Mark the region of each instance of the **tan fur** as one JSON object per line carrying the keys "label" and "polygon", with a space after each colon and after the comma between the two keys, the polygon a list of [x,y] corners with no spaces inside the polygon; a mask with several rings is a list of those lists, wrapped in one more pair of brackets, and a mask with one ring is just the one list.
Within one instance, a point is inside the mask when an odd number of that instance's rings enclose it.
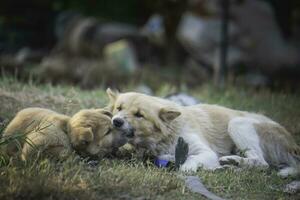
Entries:
{"label": "tan fur", "polygon": [[84,109],[75,114],[70,120],[68,124],[68,131],[71,142],[74,148],[78,152],[82,155],[96,156],[100,157],[115,150],[117,148],[126,143],[125,138],[122,138],[122,134],[114,129],[111,124],[111,118],[112,114],[108,111],[104,109]]}
{"label": "tan fur", "polygon": [[[41,108],[26,108],[17,113],[15,117],[9,124],[6,128],[4,132],[3,136],[6,137],[12,136],[17,134],[21,134],[26,137],[21,137],[18,141],[9,143],[6,147],[7,154],[13,156],[19,155],[23,161],[29,159],[36,150],[56,156],[62,158],[68,155],[71,151],[71,146],[66,132],[67,130],[67,124],[69,117],[65,115],[60,114],[50,110]],[[20,150],[18,146],[20,146]]]}
{"label": "tan fur", "polygon": [[[274,165],[279,165],[282,160],[286,162],[291,162],[291,159],[289,155],[291,155],[300,158],[300,148],[295,142],[295,141],[290,133],[283,127],[278,124],[268,123],[262,123],[258,124],[255,124],[256,130],[259,132],[262,143],[262,147],[266,153],[266,157],[269,162],[273,162]],[[271,146],[272,142],[276,144],[276,146]]]}
{"label": "tan fur", "polygon": [[[235,131],[236,125],[240,126],[238,119],[247,126],[237,128],[248,128],[253,126],[254,132],[258,137],[260,147],[268,163],[278,165],[282,162],[294,166],[298,166],[298,161],[295,160],[295,155],[298,155],[299,146],[293,140],[290,134],[285,129],[275,122],[268,118],[262,115],[229,109],[221,106],[202,104],[193,106],[183,107],[166,100],[159,98],[137,93],[127,93],[119,94],[108,89],[107,92],[110,99],[110,103],[113,109],[114,118],[122,118],[127,123],[135,129],[135,135],[129,142],[139,148],[145,148],[151,151],[156,156],[163,154],[172,154],[174,151],[174,144],[179,136],[185,137],[190,146],[190,152],[191,158],[196,155],[203,155],[197,158],[200,163],[210,159],[209,153],[205,159],[205,152],[216,154],[219,158],[228,155],[232,155],[233,150],[235,150],[235,139],[240,139],[238,135],[229,134],[229,131]],[[253,134],[252,129],[246,129],[251,132],[239,132],[242,141],[247,143],[247,134]],[[260,164],[265,167],[263,158],[261,163],[257,163],[255,159],[253,162],[251,156],[244,161],[252,161],[253,166]],[[217,167],[218,163],[214,166],[215,158],[208,165]],[[195,170],[195,166],[191,166],[192,161],[189,167]],[[256,138],[249,138],[250,143]]]}
{"label": "tan fur", "polygon": [[5,148],[9,156],[20,156],[23,161],[31,158],[33,153],[40,152],[43,154],[47,153],[55,157],[64,158],[71,153],[73,147],[80,154],[86,156],[95,156],[100,157],[125,143],[125,138],[117,131],[112,129],[111,122],[111,113],[103,109],[85,109],[80,111],[71,117],[57,113],[49,109],[37,108],[26,108],[17,113],[14,119],[9,124],[5,130],[3,136],[8,137],[19,134],[23,135],[17,141],[8,143]]}

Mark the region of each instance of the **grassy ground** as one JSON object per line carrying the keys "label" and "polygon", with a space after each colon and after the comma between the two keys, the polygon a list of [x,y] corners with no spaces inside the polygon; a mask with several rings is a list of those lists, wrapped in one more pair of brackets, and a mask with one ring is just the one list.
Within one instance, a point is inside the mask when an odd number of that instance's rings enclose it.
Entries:
{"label": "grassy ground", "polygon": [[[37,159],[26,163],[22,162],[13,163],[2,163],[0,167],[0,199],[204,199],[198,195],[192,193],[186,189],[183,182],[175,172],[157,168],[150,162],[143,163],[137,160],[103,159],[98,165],[93,166],[73,155],[67,160],[62,162],[46,159]],[[91,91],[83,91],[77,88],[66,86],[54,87],[50,85],[36,85],[32,83],[24,84],[9,78],[0,78],[0,116],[5,125],[19,109],[31,106],[38,106],[52,109],[70,115],[82,108],[103,107],[107,101],[104,88]],[[229,88],[225,91],[220,91],[210,86],[204,86],[189,92],[204,102],[223,105],[233,108],[261,112],[285,125],[295,136],[299,143],[300,135],[300,94],[289,95],[282,93],[273,93],[267,90],[253,90],[241,88]],[[222,171],[210,172],[202,171],[196,172],[210,190],[227,199],[300,199],[300,194],[292,195],[284,193],[281,189],[292,179],[280,179],[274,170],[270,170],[263,172],[255,169],[236,171],[230,169]],[[156,94],[163,96],[174,89],[164,84]]]}

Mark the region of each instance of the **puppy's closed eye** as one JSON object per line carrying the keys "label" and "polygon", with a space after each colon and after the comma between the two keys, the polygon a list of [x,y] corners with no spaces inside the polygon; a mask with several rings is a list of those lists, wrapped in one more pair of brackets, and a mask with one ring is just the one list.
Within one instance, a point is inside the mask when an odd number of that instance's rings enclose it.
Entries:
{"label": "puppy's closed eye", "polygon": [[90,143],[87,141],[82,141],[81,140],[80,145],[85,146],[86,146]]}
{"label": "puppy's closed eye", "polygon": [[135,117],[140,118],[144,118],[144,115],[140,113],[142,112],[138,111],[134,114]]}
{"label": "puppy's closed eye", "polygon": [[108,129],[108,130],[105,134],[105,136],[110,134],[112,130],[113,129]]}
{"label": "puppy's closed eye", "polygon": [[119,111],[123,110],[122,109],[122,105],[120,105],[115,108]]}

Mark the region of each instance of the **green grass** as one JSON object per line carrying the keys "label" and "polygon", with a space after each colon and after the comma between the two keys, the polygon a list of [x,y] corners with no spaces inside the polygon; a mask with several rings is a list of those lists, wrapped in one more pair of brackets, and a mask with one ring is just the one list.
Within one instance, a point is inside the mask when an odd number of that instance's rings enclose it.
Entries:
{"label": "green grass", "polygon": [[[41,158],[34,159],[29,162],[2,162],[0,166],[0,199],[134,199],[205,199],[201,196],[192,193],[186,188],[176,172],[157,168],[150,162],[142,162],[138,160],[103,159],[97,166],[93,167],[74,155],[64,162]],[[12,78],[0,78],[0,116],[6,125],[19,109],[31,106],[36,106],[48,108],[70,115],[83,108],[98,107],[104,107],[108,100],[105,93],[105,89],[101,88],[90,91],[83,91],[75,87],[68,86],[36,85],[32,83],[21,83]],[[204,102],[222,105],[237,109],[261,112],[283,124],[287,129],[293,133],[298,142],[300,137],[300,94],[293,94],[275,93],[265,89],[259,90],[229,87],[224,92],[208,85],[187,92],[192,94]],[[230,199],[300,199],[300,194],[290,195],[283,192],[282,188],[293,179],[280,179],[274,170],[261,171],[253,169],[237,170],[229,169],[215,172],[209,172],[200,170],[197,174],[209,189],[222,197]],[[175,89],[168,85],[163,85],[155,94],[163,96]],[[0,129],[0,134],[3,129],[4,125]],[[129,86],[126,90],[132,90]]]}

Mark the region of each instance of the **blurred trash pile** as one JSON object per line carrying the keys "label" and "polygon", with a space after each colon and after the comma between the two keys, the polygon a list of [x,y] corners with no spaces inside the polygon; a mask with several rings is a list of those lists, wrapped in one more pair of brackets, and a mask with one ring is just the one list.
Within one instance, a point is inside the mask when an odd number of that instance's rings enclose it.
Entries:
{"label": "blurred trash pile", "polygon": [[[74,11],[64,11],[57,16],[54,31],[57,43],[50,52],[32,49],[25,47],[14,53],[1,53],[0,58],[0,67],[11,73],[16,70],[21,73],[34,70],[33,75],[43,81],[50,81],[54,83],[63,82],[77,84],[85,88],[89,88],[103,84],[118,84],[142,79],[141,77],[155,77],[162,74],[164,69],[169,68],[175,75],[175,80],[184,82],[188,85],[196,85],[212,79],[219,70],[221,20],[219,0],[198,0],[176,1],[167,0],[162,2],[169,6],[169,9],[152,13],[142,27],[124,23],[103,21],[92,17],[86,17]],[[296,74],[300,74],[300,31],[298,25],[300,17],[294,14],[295,19],[291,25],[291,33],[289,38],[285,37],[279,25],[271,3],[259,0],[230,0],[230,11],[227,60],[230,76],[235,77],[240,74],[244,75],[244,82],[254,86],[266,86],[286,72],[290,75],[288,79]],[[142,76],[141,73],[148,69],[151,73],[147,76]]]}
{"label": "blurred trash pile", "polygon": [[131,74],[134,73],[138,66],[136,55],[132,47],[134,40],[138,41],[141,38],[136,27],[127,24],[117,23],[101,23],[93,17],[84,17],[76,13],[70,12],[64,12],[59,15],[56,24],[55,31],[58,42],[50,54],[42,60],[38,74],[45,75],[45,79],[51,79],[56,82],[65,81],[73,83],[77,83],[83,87],[89,88],[104,82],[115,81]]}
{"label": "blurred trash pile", "polygon": [[[242,1],[231,1],[230,9],[229,32],[229,45],[227,55],[227,63],[231,72],[241,70],[239,65],[243,65],[246,71],[251,72],[270,74],[278,72],[280,70],[293,70],[300,65],[300,59],[299,42],[298,47],[294,41],[300,37],[295,34],[298,38],[293,38],[286,40],[281,33],[275,19],[274,13],[270,5],[266,1],[254,0],[244,0]],[[214,73],[219,70],[220,33],[221,23],[220,13],[218,5],[219,0],[189,0],[190,10],[186,11],[183,15],[177,31],[177,37],[181,44],[189,53],[191,57],[203,65],[208,66]],[[267,81],[260,81],[263,84]]]}

